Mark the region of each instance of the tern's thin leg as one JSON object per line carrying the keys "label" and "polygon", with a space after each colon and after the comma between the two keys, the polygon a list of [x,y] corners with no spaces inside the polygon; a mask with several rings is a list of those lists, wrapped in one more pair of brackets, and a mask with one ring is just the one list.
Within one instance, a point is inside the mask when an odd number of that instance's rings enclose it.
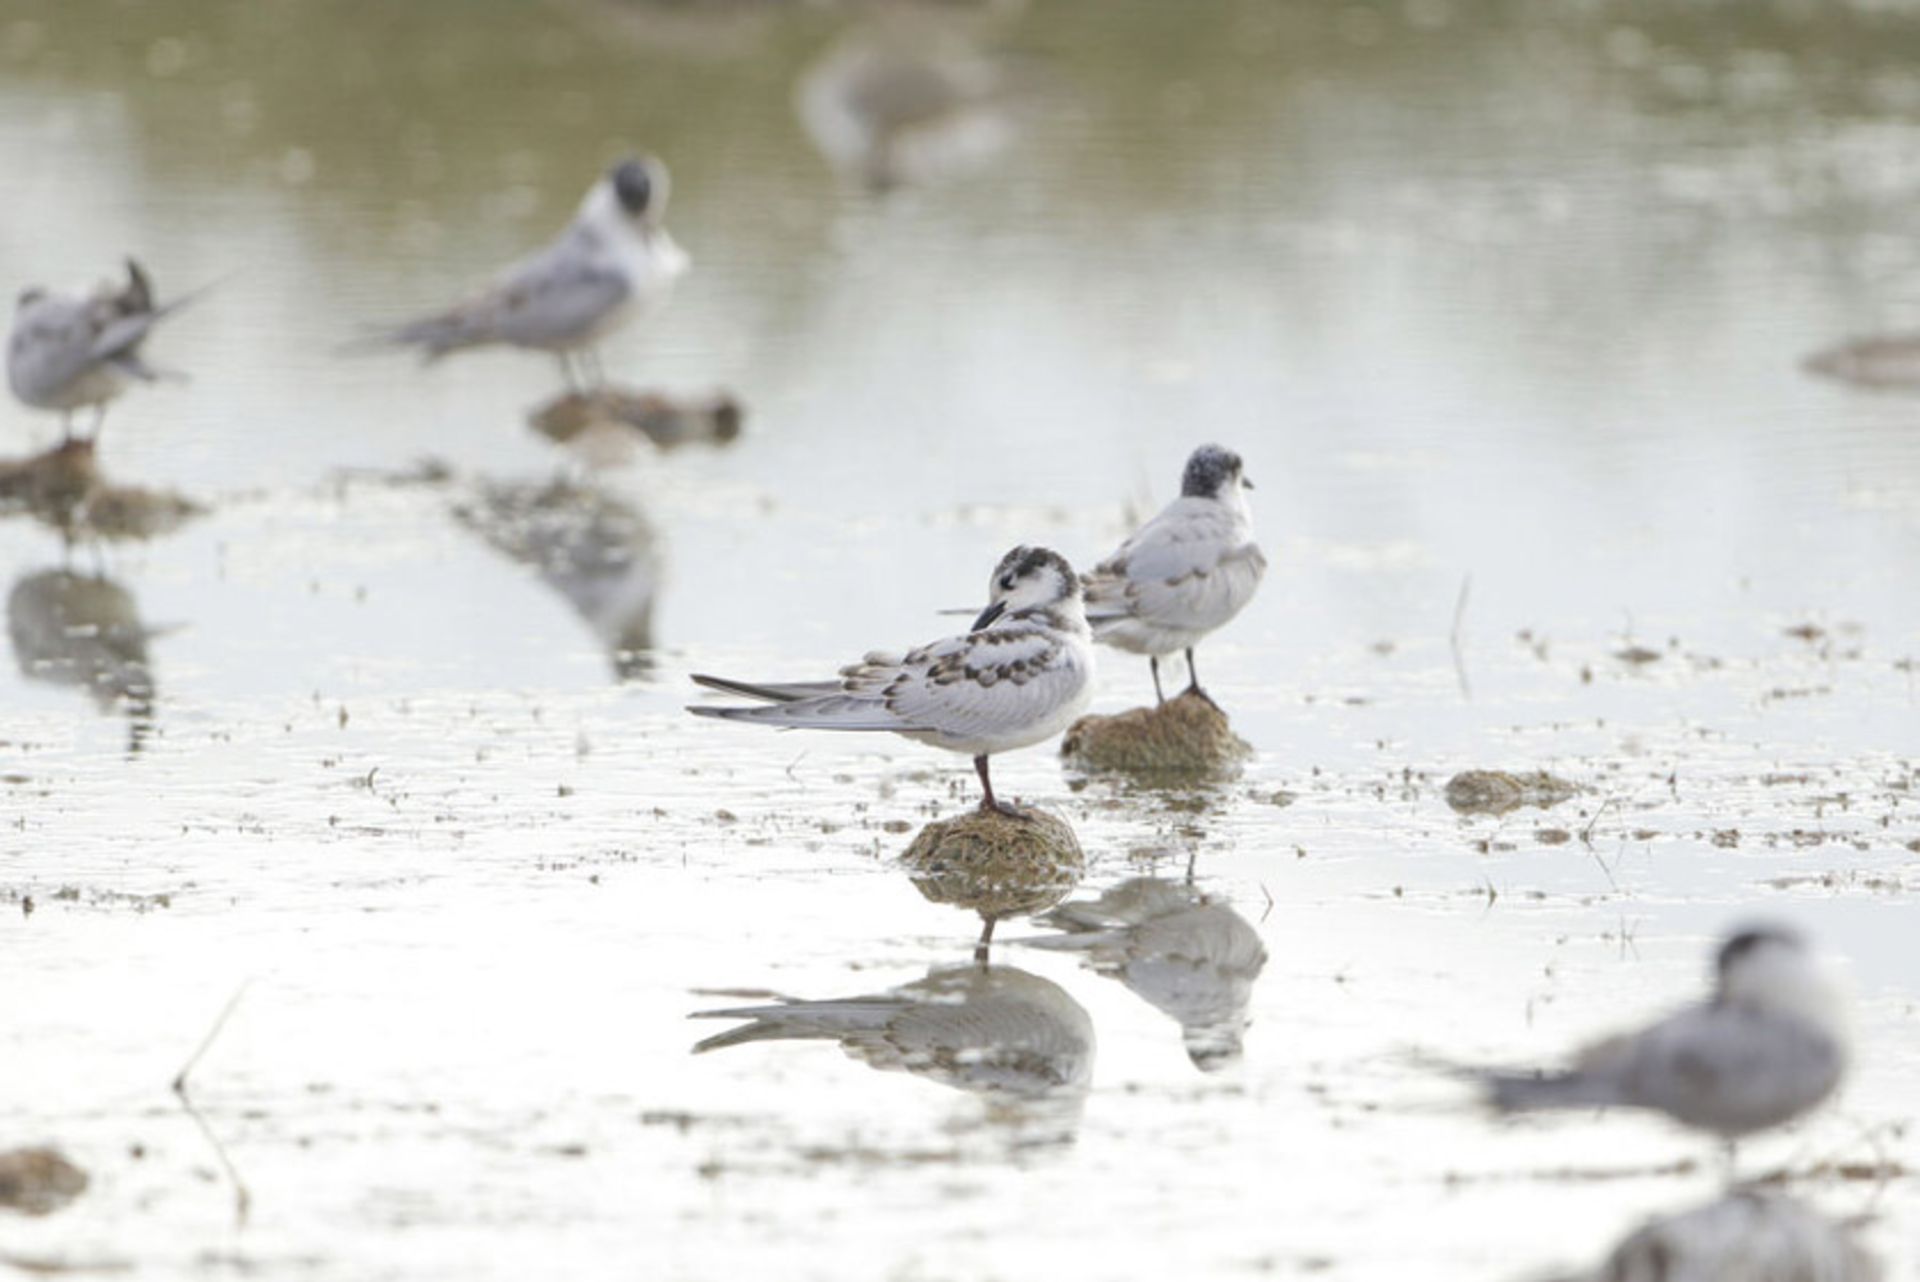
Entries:
{"label": "tern's thin leg", "polygon": [[582,389],[569,353],[564,350],[558,350],[555,357],[559,362],[568,391],[578,395]]}
{"label": "tern's thin leg", "polygon": [[62,446],[72,441],[72,410],[67,410],[62,412],[62,435],[61,440]]}
{"label": "tern's thin leg", "polygon": [[1150,668],[1156,693],[1156,704],[1164,704],[1165,701],[1158,668],[1158,656],[1150,656]]}
{"label": "tern's thin leg", "polygon": [[1026,815],[1014,808],[998,802],[994,795],[989,776],[988,756],[983,754],[973,758],[976,771],[982,783],[984,796],[980,808],[984,811],[992,811],[1015,819],[1026,819]]}
{"label": "tern's thin leg", "polygon": [[603,365],[597,348],[590,347],[583,349],[580,361],[594,391],[603,391],[606,385]]}
{"label": "tern's thin leg", "polygon": [[1724,1138],[1721,1144],[1721,1158],[1723,1182],[1730,1188],[1737,1184],[1737,1140],[1730,1138]]}
{"label": "tern's thin leg", "polygon": [[1189,673],[1190,682],[1187,693],[1192,693],[1197,695],[1215,708],[1219,706],[1199,684],[1194,663],[1194,651],[1190,646],[1185,652]]}
{"label": "tern's thin leg", "polygon": [[89,444],[97,443],[102,432],[107,411],[107,403],[103,401],[96,406],[96,410],[92,433],[89,439]]}

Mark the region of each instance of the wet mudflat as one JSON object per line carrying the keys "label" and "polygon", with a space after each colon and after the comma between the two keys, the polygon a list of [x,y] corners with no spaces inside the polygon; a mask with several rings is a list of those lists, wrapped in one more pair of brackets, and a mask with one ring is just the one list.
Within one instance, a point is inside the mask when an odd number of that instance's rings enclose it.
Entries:
{"label": "wet mudflat", "polygon": [[[406,5],[371,39],[348,8],[201,4],[159,14],[30,3],[0,26],[0,154],[25,178],[0,214],[8,286],[89,281],[134,249],[167,289],[233,275],[165,337],[164,356],[195,376],[117,405],[98,451],[102,473],[208,509],[152,541],[73,538],[25,514],[0,522],[11,662],[0,689],[0,1148],[53,1144],[88,1173],[84,1194],[46,1216],[0,1212],[0,1266],[117,1275],[836,1277],[1530,1277],[1591,1265],[1639,1222],[1707,1202],[1722,1186],[1712,1143],[1628,1114],[1492,1124],[1435,1062],[1533,1063],[1699,993],[1712,937],[1753,914],[1793,919],[1838,960],[1856,1001],[1859,1066],[1834,1105],[1739,1155],[1827,1217],[1854,1219],[1893,1277],[1920,1261],[1912,1082],[1920,1054],[1909,902],[1920,882],[1914,732],[1920,699],[1920,402],[1810,379],[1801,358],[1848,335],[1911,330],[1915,20],[1893,12],[1689,15],[1657,5],[1595,5],[1581,14],[1241,4],[1197,24],[1158,4],[1045,6],[975,22],[968,36],[1020,69],[1018,133],[990,163],[941,184],[874,192],[815,153],[789,99],[849,21],[833,13],[534,5],[477,25],[455,4]],[[997,759],[995,787],[1069,820],[1088,863],[1069,901],[1241,919],[1224,1014],[1178,1019],[1114,958],[1022,943],[1064,928],[999,921],[988,973],[970,973],[979,917],[925,896],[893,859],[978,795],[967,763],[904,742],[755,733],[685,717],[695,669],[789,678],[941,634],[1016,541],[1090,563],[1170,493],[1181,458],[1206,438],[1246,456],[1269,577],[1248,613],[1202,648],[1203,675],[1255,755],[1223,782],[1147,788],[1065,770],[1047,748]],[[555,445],[525,420],[557,392],[550,362],[500,353],[429,371],[334,352],[359,327],[434,305],[550,231],[608,156],[645,146],[674,166],[673,231],[696,262],[671,310],[607,348],[622,382],[746,405],[738,439],[605,462]],[[988,1008],[1018,1055],[961,1050],[930,1073],[830,1038],[691,1048],[739,1024],[692,1013],[888,993],[910,1015]],[[250,1195],[243,1225],[222,1159],[168,1086],[236,991],[240,999],[191,1077],[191,1100]],[[1145,661],[1104,653],[1096,711],[1118,713],[1151,696]],[[1472,768],[1571,785],[1464,807],[1448,781]],[[9,404],[5,454],[51,445],[55,428]]]}

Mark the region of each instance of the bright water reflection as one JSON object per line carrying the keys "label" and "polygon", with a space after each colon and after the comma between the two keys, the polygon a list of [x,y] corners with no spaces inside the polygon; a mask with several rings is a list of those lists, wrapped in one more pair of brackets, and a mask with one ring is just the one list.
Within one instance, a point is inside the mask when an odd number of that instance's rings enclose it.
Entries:
{"label": "bright water reflection", "polygon": [[[1914,328],[1920,20],[1888,6],[1778,6],[1053,2],[967,12],[958,39],[1016,77],[1009,142],[972,171],[876,194],[823,161],[793,106],[796,89],[857,23],[837,10],[750,5],[189,2],[131,7],[16,0],[0,18],[0,265],[7,287],[89,282],[135,251],[162,282],[225,281],[164,336],[192,383],[135,390],[100,447],[116,480],[192,495],[212,511],[160,540],[64,550],[61,530],[0,523],[7,585],[63,574],[112,608],[98,629],[9,622],[17,663],[0,666],[0,1131],[66,1146],[96,1185],[59,1216],[4,1224],[4,1259],[163,1278],[250,1269],[334,1278],[598,1276],[1272,1276],[1489,1278],[1596,1256],[1631,1223],[1717,1193],[1701,1146],[1644,1117],[1494,1127],[1420,1061],[1533,1062],[1697,992],[1703,942],[1756,909],[1790,917],[1851,966],[1863,1058],[1835,1106],[1755,1150],[1826,1216],[1878,1215],[1865,1234],[1897,1275],[1914,1264],[1912,1145],[1915,656],[1920,652],[1920,448],[1911,402],[1806,378],[1799,357],[1849,334]],[[933,637],[1007,545],[1043,541],[1082,563],[1110,549],[1207,437],[1247,456],[1269,575],[1249,610],[1208,644],[1208,685],[1260,753],[1242,779],[1197,799],[1066,778],[1042,749],[995,763],[996,784],[1062,811],[1092,859],[1075,911],[1099,911],[1115,952],[996,947],[1023,967],[1100,1030],[1071,1145],[1016,1156],[914,1077],[771,1048],[689,1057],[685,1017],[715,981],[817,995],[896,993],[972,946],[976,928],[886,865],[925,822],[970,803],[965,767],[908,744],[731,734],[683,716],[690,668],[796,674]],[[610,374],[685,394],[726,387],[751,411],[740,441],[590,473],[524,424],[553,381],[544,359],[479,354],[427,371],[335,354],[360,325],[429,307],[551,233],[611,157],[644,148],[674,166],[674,230],[696,262],[670,309],[608,347]],[[1222,964],[1169,978],[1130,934],[1139,877],[1235,914]],[[255,1220],[237,1233],[212,1158],[165,1088],[217,1009],[252,979],[196,1080],[196,1096],[254,1193]],[[1465,766],[1553,770],[1580,790],[1552,809],[1458,816],[1442,786]],[[48,671],[115,688],[139,632],[151,695],[141,749]],[[1102,711],[1139,701],[1145,675],[1116,662],[1102,676]],[[1202,1077],[1188,1054],[1201,1025],[1208,1053],[1246,1027],[1239,1062]],[[6,455],[52,439],[52,421],[9,406]]]}

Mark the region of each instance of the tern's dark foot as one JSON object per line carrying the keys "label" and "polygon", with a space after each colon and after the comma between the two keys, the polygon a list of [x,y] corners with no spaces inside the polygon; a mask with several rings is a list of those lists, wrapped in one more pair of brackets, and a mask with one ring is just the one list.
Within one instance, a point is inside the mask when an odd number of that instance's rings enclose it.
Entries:
{"label": "tern's dark foot", "polygon": [[1196,684],[1190,684],[1182,695],[1195,695],[1215,709],[1224,713],[1224,710],[1210,694]]}
{"label": "tern's dark foot", "polygon": [[983,799],[978,808],[983,813],[997,814],[1007,818],[1023,822],[1034,822],[1034,816],[1032,812],[1020,808],[997,800],[989,801]]}

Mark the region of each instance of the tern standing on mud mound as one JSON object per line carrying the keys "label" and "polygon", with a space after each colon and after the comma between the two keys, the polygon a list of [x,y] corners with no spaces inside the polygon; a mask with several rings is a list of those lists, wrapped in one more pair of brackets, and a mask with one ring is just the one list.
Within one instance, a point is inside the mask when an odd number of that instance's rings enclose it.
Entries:
{"label": "tern standing on mud mound", "polygon": [[90,406],[95,409],[93,436],[98,438],[109,403],[135,382],[151,382],[167,375],[146,365],[139,350],[154,326],[196,297],[190,294],[163,306],[156,306],[150,279],[138,263],[128,258],[128,282],[122,288],[103,286],[86,296],[65,296],[35,287],[19,296],[8,351],[8,377],[13,394],[29,406],[63,413],[63,438],[70,440],[72,411]]}
{"label": "tern standing on mud mound", "polygon": [[1708,1002],[1684,1009],[1644,1030],[1606,1040],[1581,1053],[1570,1071],[1549,1075],[1496,1072],[1481,1074],[1493,1105],[1502,1111],[1619,1106],[1651,1109],[1728,1141],[1791,1121],[1822,1103],[1840,1083],[1848,1061],[1847,1029],[1840,1001],[1799,935],[1788,928],[1769,924],[1736,932],[1717,951],[1715,992]]}
{"label": "tern standing on mud mound", "polygon": [[417,320],[380,336],[386,342],[419,347],[429,362],[470,347],[501,343],[555,353],[569,388],[579,390],[575,355],[597,386],[605,380],[593,345],[624,321],[662,306],[691,262],[663,226],[670,182],[665,166],[654,158],[626,159],[613,167],[589,190],[572,222],[551,245],[505,270],[489,288],[442,313]]}
{"label": "tern standing on mud mound", "polygon": [[1148,655],[1158,701],[1164,702],[1158,667],[1160,657],[1185,650],[1192,692],[1207,697],[1198,682],[1192,650],[1200,640],[1235,617],[1253,597],[1266,567],[1266,559],[1254,542],[1251,518],[1244,491],[1251,488],[1238,455],[1215,444],[1196,449],[1185,466],[1181,495],[1085,577],[1086,611],[1096,640],[1127,652]]}
{"label": "tern standing on mud mound", "polygon": [[1079,579],[1065,560],[1051,550],[1021,546],[1007,553],[995,570],[988,604],[966,635],[935,642],[901,655],[870,653],[863,662],[842,669],[839,680],[807,683],[751,683],[698,674],[692,680],[708,688],[766,701],[761,707],[689,707],[695,715],[753,722],[777,727],[890,732],[972,757],[985,793],[980,808],[1022,818],[1020,812],[995,800],[987,767],[990,755],[1037,744],[1064,731],[1085,709],[1091,696],[1094,659]]}

